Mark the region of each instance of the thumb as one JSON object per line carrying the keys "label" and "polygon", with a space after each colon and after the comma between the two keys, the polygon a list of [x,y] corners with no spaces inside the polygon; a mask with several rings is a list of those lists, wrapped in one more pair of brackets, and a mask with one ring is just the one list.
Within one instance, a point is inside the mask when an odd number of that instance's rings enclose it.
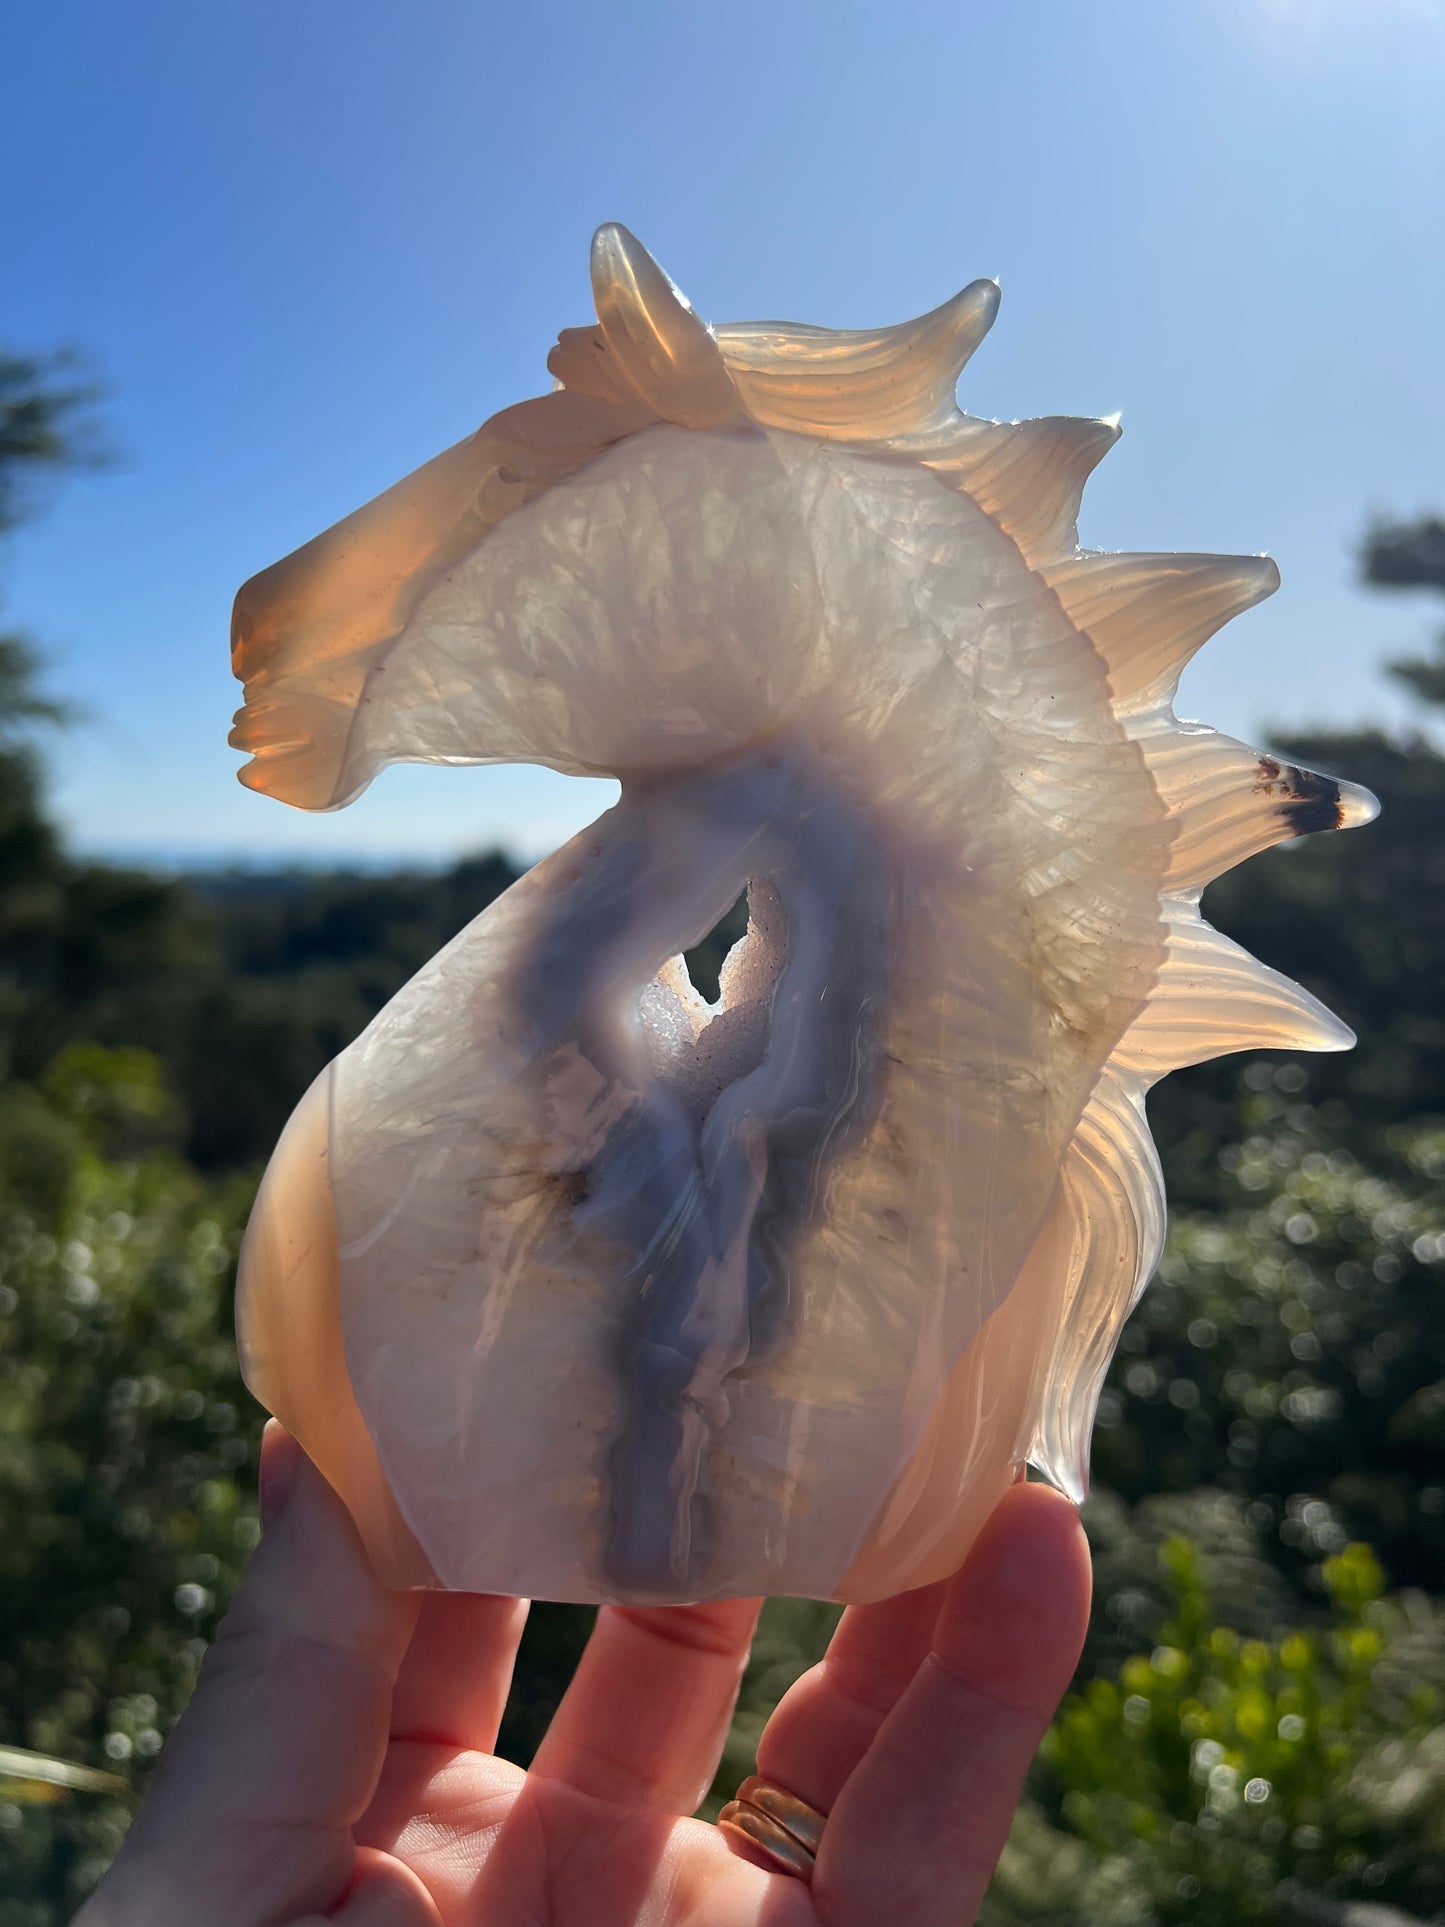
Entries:
{"label": "thumb", "polygon": [[266,1927],[306,1914],[326,1914],[354,1889],[359,1869],[351,1830],[374,1792],[388,1737],[392,1689],[417,1617],[417,1596],[385,1592],[372,1574],[348,1514],[334,1493],[288,1433],[272,1420],[263,1439],[261,1481],[264,1534],[201,1670],[194,1697],[164,1750],[149,1798],[112,1871],[81,1919],[85,1927],[179,1926]]}

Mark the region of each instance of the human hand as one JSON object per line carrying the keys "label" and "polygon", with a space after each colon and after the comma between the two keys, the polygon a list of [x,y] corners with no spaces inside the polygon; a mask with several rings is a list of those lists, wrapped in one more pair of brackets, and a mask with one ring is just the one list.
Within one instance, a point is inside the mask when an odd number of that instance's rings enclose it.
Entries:
{"label": "human hand", "polygon": [[493,1756],[526,1603],[493,1596],[388,1594],[374,1581],[344,1507],[290,1437],[272,1422],[262,1450],[263,1539],[206,1661],[192,1703],[166,1747],[144,1812],[75,1927],[518,1927],[958,1927],[973,1918],[1006,1837],[1028,1765],[1076,1663],[1089,1608],[1088,1552],[1073,1507],[1046,1486],[1017,1485],[1005,1497],[954,1580],[845,1613],[826,1656],[782,1699],[759,1744],[758,1773],[828,1815],[811,1886],[691,1815],[717,1770],[759,1602],[651,1609],[605,1608],[530,1772]]}

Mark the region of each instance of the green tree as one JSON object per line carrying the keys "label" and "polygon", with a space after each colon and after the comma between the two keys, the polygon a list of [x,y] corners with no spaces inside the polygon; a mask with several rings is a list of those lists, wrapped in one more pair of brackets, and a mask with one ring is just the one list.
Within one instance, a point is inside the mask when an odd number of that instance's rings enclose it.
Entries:
{"label": "green tree", "polygon": [[[66,711],[40,687],[38,654],[20,633],[0,633],[0,946],[6,946],[36,913],[32,901],[57,866],[58,844],[41,810],[39,773],[30,740],[36,725],[61,721]],[[0,539],[37,511],[43,483],[93,458],[93,436],[85,413],[95,398],[94,387],[69,379],[75,369],[72,356],[26,356],[0,349]]]}
{"label": "green tree", "polygon": [[[1371,527],[1363,551],[1363,570],[1366,581],[1378,587],[1397,590],[1428,589],[1445,596],[1445,518],[1427,517],[1412,521],[1379,521]],[[1445,630],[1437,633],[1433,657],[1396,659],[1390,666],[1393,674],[1409,685],[1424,702],[1445,707]]]}
{"label": "green tree", "polygon": [[[37,650],[22,634],[0,633],[0,1189],[40,1207],[57,1202],[74,1149],[69,1127],[46,1102],[39,1088],[47,1067],[63,1046],[90,1035],[120,1044],[149,1041],[124,1015],[126,1004],[163,1006],[177,974],[195,968],[194,912],[174,886],[69,858],[46,811],[38,733],[67,719],[68,711],[44,690]],[[0,351],[0,536],[10,532],[43,506],[48,488],[69,471],[95,466],[103,457],[93,411],[98,392],[74,355],[35,356]]]}
{"label": "green tree", "polygon": [[25,354],[0,347],[0,532],[9,531],[35,512],[37,500],[47,481],[85,465],[96,465],[105,459],[93,412],[101,391],[74,350],[60,350],[47,355]]}
{"label": "green tree", "polygon": [[1219,1149],[1222,1205],[1175,1215],[1160,1271],[1123,1337],[1102,1403],[1093,1457],[1098,1480],[1130,1501],[1204,1486],[1236,1493],[1249,1506],[1284,1576],[1300,1584],[1311,1560],[1353,1538],[1369,1539],[1385,1561],[1393,1582],[1445,1592],[1445,1339],[1439,1308],[1445,1269],[1445,1129],[1400,1126],[1387,1158],[1366,1159],[1305,1101],[1303,1071],[1289,1063],[1254,1067],[1252,1081],[1280,1080],[1248,1093],[1242,1138]]}
{"label": "green tree", "polygon": [[0,1793],[0,1927],[59,1927],[113,1854],[153,1757],[188,1695],[204,1645],[255,1538],[254,1477],[258,1423],[238,1374],[231,1325],[233,1262],[250,1194],[245,1181],[210,1185],[165,1151],[111,1160],[101,1152],[143,1143],[167,1103],[156,1062],[137,1051],[110,1053],[80,1046],[57,1064],[43,1095],[72,1134],[73,1157],[56,1204],[39,1215],[0,1200],[0,1743],[125,1773],[130,1793],[39,1808]]}
{"label": "green tree", "polygon": [[1320,1916],[1302,1901],[1385,1902],[1434,1919],[1445,1881],[1445,1614],[1419,1595],[1385,1600],[1380,1568],[1368,1546],[1349,1543],[1320,1568],[1328,1609],[1315,1624],[1248,1638],[1216,1620],[1198,1554],[1186,1539],[1172,1538],[1159,1553],[1172,1611],[1153,1644],[1070,1695],[1046,1739],[1034,1778],[1036,1802],[1022,1812],[983,1917],[986,1927],[1049,1923],[1056,1927],[1169,1927],[1257,1927]]}

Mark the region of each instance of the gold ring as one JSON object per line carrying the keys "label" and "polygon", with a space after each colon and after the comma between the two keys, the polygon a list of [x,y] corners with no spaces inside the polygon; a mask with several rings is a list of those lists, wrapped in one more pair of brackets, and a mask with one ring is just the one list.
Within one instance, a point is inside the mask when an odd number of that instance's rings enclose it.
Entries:
{"label": "gold ring", "polygon": [[781,1870],[810,1885],[826,1816],[793,1794],[755,1775],[742,1782],[734,1799],[723,1808],[716,1823],[725,1834],[737,1835],[759,1850]]}

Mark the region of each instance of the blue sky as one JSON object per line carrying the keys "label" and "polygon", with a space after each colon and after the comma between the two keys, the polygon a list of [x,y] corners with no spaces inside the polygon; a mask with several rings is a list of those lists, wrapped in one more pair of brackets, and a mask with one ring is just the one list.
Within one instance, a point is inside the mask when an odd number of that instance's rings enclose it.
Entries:
{"label": "blue sky", "polygon": [[511,401],[546,387],[544,357],[559,327],[588,320],[587,243],[604,218],[632,226],[709,319],[784,317],[853,327],[914,315],[980,274],[1002,279],[1001,318],[963,379],[963,406],[989,416],[1123,411],[1125,438],[1093,480],[1081,531],[1091,547],[1270,550],[1285,574],[1282,593],[1214,641],[1187,676],[1181,709],[1245,735],[1279,723],[1401,719],[1377,663],[1429,635],[1430,606],[1360,593],[1352,553],[1368,513],[1445,506],[1445,110],[1443,0],[892,0],[734,0],[727,8],[666,4],[499,6],[448,0],[230,0],[50,0],[6,10],[0,41],[6,108],[0,139],[7,199],[0,337],[21,350],[72,341],[92,353],[109,387],[113,472],[77,482],[1,556],[6,622],[25,625],[53,654],[55,685],[90,711],[53,756],[57,804],[77,847],[98,853],[257,861],[444,856],[497,841],[534,855],[593,814],[608,791],[535,771],[390,770],[347,812],[307,817],[240,789],[224,736],[238,695],[227,666],[228,607],[237,584]]}

